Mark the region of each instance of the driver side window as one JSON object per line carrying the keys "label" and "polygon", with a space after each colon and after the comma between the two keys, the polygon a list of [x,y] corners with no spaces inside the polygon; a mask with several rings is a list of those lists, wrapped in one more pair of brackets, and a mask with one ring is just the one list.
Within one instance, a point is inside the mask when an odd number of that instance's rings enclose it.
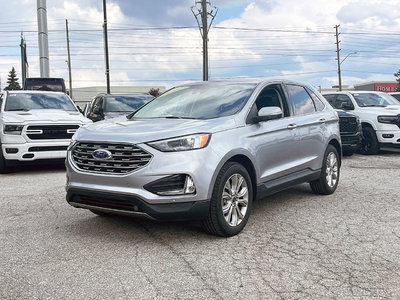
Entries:
{"label": "driver side window", "polygon": [[280,107],[285,117],[289,115],[288,110],[283,99],[283,93],[281,92],[280,85],[272,85],[265,87],[260,93],[255,101],[255,105],[257,109],[259,112],[261,108],[266,107]]}
{"label": "driver side window", "polygon": [[347,95],[339,94],[339,96],[338,94],[334,103],[334,107],[338,109],[354,109],[354,105],[352,103],[350,99]]}

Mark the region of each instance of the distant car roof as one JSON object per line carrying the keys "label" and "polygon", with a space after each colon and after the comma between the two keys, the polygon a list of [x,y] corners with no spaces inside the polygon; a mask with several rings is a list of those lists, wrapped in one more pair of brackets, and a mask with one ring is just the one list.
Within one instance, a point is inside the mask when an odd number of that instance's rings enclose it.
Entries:
{"label": "distant car roof", "polygon": [[4,90],[4,92],[12,93],[25,94],[57,94],[66,95],[65,93],[61,92],[54,91],[50,91],[32,90]]}

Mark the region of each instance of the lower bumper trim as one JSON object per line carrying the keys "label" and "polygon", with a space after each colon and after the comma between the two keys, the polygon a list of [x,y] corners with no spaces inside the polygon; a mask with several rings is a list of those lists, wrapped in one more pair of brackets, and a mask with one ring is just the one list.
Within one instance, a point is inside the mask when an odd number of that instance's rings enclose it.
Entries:
{"label": "lower bumper trim", "polygon": [[200,220],[206,217],[208,213],[211,200],[170,203],[164,204],[150,204],[137,196],[124,194],[105,192],[94,191],[83,189],[70,188],[67,193],[66,199],[69,204],[75,207],[98,210],[104,211],[117,214],[143,216],[158,220]]}

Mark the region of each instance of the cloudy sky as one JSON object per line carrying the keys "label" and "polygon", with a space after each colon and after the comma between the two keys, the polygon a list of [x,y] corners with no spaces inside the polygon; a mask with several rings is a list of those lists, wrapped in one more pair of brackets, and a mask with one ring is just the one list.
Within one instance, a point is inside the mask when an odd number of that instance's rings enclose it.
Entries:
{"label": "cloudy sky", "polygon": [[[211,79],[245,76],[256,77],[276,77],[296,79],[308,82],[315,86],[330,87],[338,83],[334,25],[339,24],[341,61],[348,55],[342,65],[342,84],[351,86],[358,83],[375,80],[394,80],[393,73],[400,69],[400,7],[397,0],[334,0],[255,0],[251,1],[235,0],[213,0],[211,4],[219,8],[209,35],[209,66]],[[202,43],[196,21],[190,9],[195,0],[107,0],[111,77],[111,85],[155,85],[168,87],[190,80],[202,80]],[[102,22],[102,0],[48,0],[47,4],[50,54],[50,76],[68,79],[65,28],[65,19],[69,19],[73,87],[105,85]],[[33,77],[39,76],[39,66],[36,12],[36,0],[5,1],[0,0],[0,72],[2,87],[6,85],[7,74],[13,65],[21,76],[19,43],[21,30],[26,41],[28,51],[29,75]]]}

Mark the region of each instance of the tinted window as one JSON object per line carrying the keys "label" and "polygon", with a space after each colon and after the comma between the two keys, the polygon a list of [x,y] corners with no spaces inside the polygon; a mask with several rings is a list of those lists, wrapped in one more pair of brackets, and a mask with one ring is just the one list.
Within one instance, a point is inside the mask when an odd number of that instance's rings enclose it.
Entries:
{"label": "tinted window", "polygon": [[310,89],[306,87],[306,89],[309,94],[314,102],[314,104],[316,108],[317,111],[322,111],[325,107],[325,105],[319,97]]}
{"label": "tinted window", "polygon": [[325,95],[324,93],[323,97],[333,106],[335,98],[336,98],[336,95],[331,95],[333,94]]}
{"label": "tinted window", "polygon": [[295,115],[302,115],[312,113],[316,111],[315,109],[314,102],[306,91],[302,86],[294,85],[287,85],[288,91],[294,107],[294,111]]}
{"label": "tinted window", "polygon": [[392,94],[391,96],[398,100],[400,100],[400,94]]}
{"label": "tinted window", "polygon": [[256,84],[237,84],[215,83],[206,83],[197,85],[177,87],[168,91],[147,104],[137,111],[132,118],[163,118],[167,117],[180,118],[205,119],[222,117],[232,115],[238,112],[245,104],[255,88]]}
{"label": "tinted window", "polygon": [[54,94],[24,93],[12,93],[10,92],[7,97],[5,106],[5,110],[8,111],[29,110],[34,109],[57,109],[69,111],[76,111],[76,109],[69,97],[65,95],[61,94]]}
{"label": "tinted window", "polygon": [[24,89],[27,90],[35,90],[50,91],[65,92],[65,88],[63,79],[53,78],[27,78],[25,82],[25,86]]}
{"label": "tinted window", "polygon": [[334,100],[333,106],[338,109],[354,109],[354,107],[353,103],[352,103],[350,98],[346,95],[342,94],[338,94],[335,101]]}
{"label": "tinted window", "polygon": [[289,115],[289,111],[288,109],[282,93],[280,85],[270,85],[263,89],[257,98],[255,102],[255,105],[258,112],[261,108],[266,107],[271,107],[275,106],[281,108],[284,115],[284,116],[288,116]]}
{"label": "tinted window", "polygon": [[122,95],[120,96],[107,96],[106,99],[105,111],[108,112],[129,112],[137,110],[139,108],[155,97],[148,95],[136,95],[134,96]]}

